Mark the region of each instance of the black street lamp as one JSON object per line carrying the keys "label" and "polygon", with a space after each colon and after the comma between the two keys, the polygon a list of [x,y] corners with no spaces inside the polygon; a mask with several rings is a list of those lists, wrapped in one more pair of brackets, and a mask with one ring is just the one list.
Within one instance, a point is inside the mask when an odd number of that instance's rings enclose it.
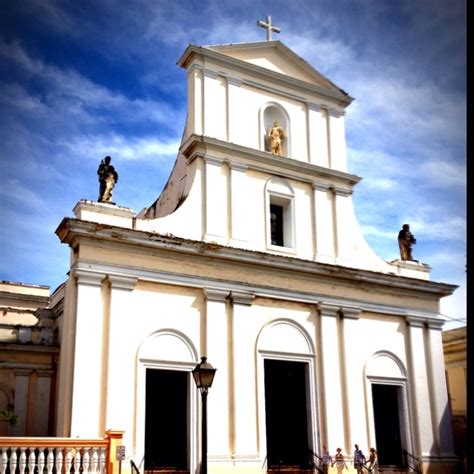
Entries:
{"label": "black street lamp", "polygon": [[212,385],[216,370],[208,363],[206,357],[201,357],[201,362],[196,366],[192,372],[197,388],[199,388],[201,392],[202,402],[202,441],[201,470],[201,474],[207,474],[207,400],[208,390]]}

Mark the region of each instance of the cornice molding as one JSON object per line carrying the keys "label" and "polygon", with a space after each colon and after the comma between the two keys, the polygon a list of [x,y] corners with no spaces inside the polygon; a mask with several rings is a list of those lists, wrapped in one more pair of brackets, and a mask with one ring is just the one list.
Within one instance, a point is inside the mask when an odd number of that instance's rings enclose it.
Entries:
{"label": "cornice molding", "polygon": [[264,172],[271,175],[280,176],[284,175],[288,177],[312,184],[314,181],[325,180],[329,181],[328,186],[335,186],[338,182],[338,189],[348,191],[362,179],[358,176],[340,171],[312,164],[292,158],[280,156],[276,160],[274,155],[269,152],[259,150],[201,135],[191,134],[179,149],[190,163],[199,157],[206,159],[212,158],[217,159],[216,153],[222,153],[230,163],[240,163],[251,169]]}
{"label": "cornice molding", "polygon": [[362,311],[362,309],[357,307],[348,307],[345,306],[341,307],[341,316],[345,319],[349,319],[356,320],[360,319],[360,315]]}
{"label": "cornice molding", "polygon": [[[210,60],[214,63],[216,67],[226,67],[230,69],[241,71],[251,77],[258,78],[258,83],[244,78],[239,78],[244,82],[261,87],[261,81],[265,80],[273,84],[276,90],[284,95],[288,95],[287,89],[297,90],[300,93],[308,94],[325,98],[332,101],[337,101],[340,106],[347,107],[354,99],[347,94],[343,94],[339,88],[334,85],[335,89],[331,89],[313,84],[251,63],[238,59],[208,48],[194,45],[189,45],[177,63],[181,67],[186,68],[193,67],[192,61],[196,59],[206,63],[206,67],[210,68]],[[314,68],[308,66],[315,71]],[[328,78],[324,78],[329,82]]]}
{"label": "cornice molding", "polygon": [[424,328],[426,323],[426,322],[425,318],[411,315],[406,317],[407,324],[412,327],[420,328]]}
{"label": "cornice molding", "polygon": [[230,296],[234,304],[239,304],[245,306],[251,306],[255,298],[255,294],[251,293],[247,293],[238,291],[232,291]]}
{"label": "cornice molding", "polygon": [[333,188],[334,193],[338,196],[347,197],[351,195],[352,195],[353,191],[335,186]]}
{"label": "cornice molding", "polygon": [[73,269],[71,272],[71,276],[75,279],[77,284],[89,286],[100,287],[102,283],[106,276],[105,274],[87,270],[85,269]]}
{"label": "cornice molding", "polygon": [[123,290],[132,291],[134,288],[139,278],[130,276],[120,275],[113,275],[107,274],[107,279],[110,283],[112,291],[116,289]]}
{"label": "cornice molding", "polygon": [[321,315],[321,316],[332,317],[339,317],[340,315],[340,305],[336,304],[332,304],[323,302],[319,302],[317,306],[318,309]]}
{"label": "cornice molding", "polygon": [[214,156],[208,155],[204,155],[203,158],[206,164],[209,164],[217,166],[221,166],[224,162],[225,161],[224,158],[222,158]]}
{"label": "cornice molding", "polygon": [[217,72],[207,68],[201,68],[204,77],[207,77],[212,79],[216,79],[220,76],[219,75]]}
{"label": "cornice molding", "polygon": [[181,274],[176,274],[105,264],[85,262],[77,262],[77,266],[85,266],[89,268],[97,268],[101,273],[112,274],[120,274],[127,273],[134,276],[139,280],[174,285],[205,289],[211,292],[216,301],[222,301],[223,296],[227,298],[237,295],[240,301],[248,295],[266,298],[314,305],[319,309],[323,310],[325,316],[341,316],[341,312],[345,307],[348,318],[355,317],[354,312],[367,312],[400,317],[412,320],[414,324],[419,322],[419,327],[424,327],[425,323],[431,323],[441,325],[445,322],[439,314],[408,308],[387,305],[340,297],[332,297],[315,293],[307,293],[294,290],[281,289],[259,285],[250,285],[227,280],[219,280],[214,278],[198,277]]}
{"label": "cornice molding", "polygon": [[313,190],[318,191],[326,192],[331,189],[331,185],[325,183],[317,182],[312,182],[312,186]]}
{"label": "cornice molding", "polygon": [[308,109],[316,112],[320,112],[322,110],[322,106],[323,105],[314,103],[310,102],[307,102],[307,105]]}
{"label": "cornice molding", "polygon": [[337,118],[341,117],[345,115],[345,112],[338,109],[333,108],[329,108],[327,109],[329,116],[336,118]]}
{"label": "cornice molding", "polygon": [[206,301],[219,302],[225,302],[230,293],[229,290],[225,289],[214,288],[204,287],[203,290],[204,294],[206,298]]}
{"label": "cornice molding", "polygon": [[[399,291],[405,291],[435,295],[438,297],[449,296],[458,286],[373,271],[352,268],[300,259],[296,257],[271,254],[259,251],[253,251],[197,241],[166,235],[112,226],[103,226],[97,223],[68,218],[64,218],[56,232],[63,242],[86,240],[89,245],[102,245],[115,247],[121,249],[133,247],[135,251],[145,254],[159,250],[169,257],[182,259],[186,255],[201,259],[206,263],[216,262],[230,266],[251,264],[257,268],[277,272],[291,272],[299,278],[321,278],[327,281],[328,279],[358,285],[362,283],[377,286],[387,286]],[[85,279],[92,272],[77,265],[71,270],[73,275],[79,270]],[[348,304],[348,306],[357,306],[357,304]]]}
{"label": "cornice molding", "polygon": [[242,83],[242,80],[238,78],[232,76],[226,75],[228,74],[223,74],[223,75],[227,81],[228,85],[232,85],[237,87],[241,87]]}

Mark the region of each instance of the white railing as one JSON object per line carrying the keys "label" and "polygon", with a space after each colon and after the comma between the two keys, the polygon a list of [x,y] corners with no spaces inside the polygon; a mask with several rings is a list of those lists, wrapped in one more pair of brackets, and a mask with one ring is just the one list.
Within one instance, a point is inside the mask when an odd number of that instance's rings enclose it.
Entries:
{"label": "white railing", "polygon": [[83,474],[107,474],[107,456],[108,440],[87,440],[67,438],[0,438],[0,474]]}

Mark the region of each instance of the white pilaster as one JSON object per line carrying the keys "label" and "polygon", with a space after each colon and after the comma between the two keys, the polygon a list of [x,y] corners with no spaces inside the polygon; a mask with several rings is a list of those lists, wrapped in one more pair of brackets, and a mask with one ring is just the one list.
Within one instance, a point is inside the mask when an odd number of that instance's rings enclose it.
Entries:
{"label": "white pilaster", "polygon": [[241,85],[241,81],[237,78],[227,77],[227,140],[231,143],[237,143],[239,138],[238,131],[239,123],[241,119],[240,115],[237,113],[239,110],[238,104],[239,96],[239,89]]}
{"label": "white pilaster", "polygon": [[248,222],[251,206],[249,199],[249,194],[246,190],[246,166],[235,163],[230,163],[230,184],[231,190],[230,194],[231,230],[231,241],[232,245],[245,248],[248,247],[250,238],[248,234],[249,230]]}
{"label": "white pilaster", "polygon": [[104,312],[102,293],[102,281],[106,275],[80,270],[76,270],[74,274],[77,284],[76,334],[74,352],[74,367],[72,395],[71,426],[70,437],[102,437],[103,433],[99,422],[102,416],[101,398],[103,355],[103,334]]}
{"label": "white pilaster", "polygon": [[345,172],[347,171],[346,148],[344,118],[344,113],[334,109],[328,109],[329,136],[330,164],[330,168],[336,170]]}
{"label": "white pilaster", "polygon": [[[104,327],[104,358],[106,362],[103,369],[103,383],[101,391],[103,395],[101,402],[103,406],[101,421],[103,431],[112,428],[123,429],[131,424],[132,413],[124,413],[123,406],[132,407],[134,403],[134,391],[124,389],[124,381],[118,374],[134,374],[136,361],[127,349],[129,345],[127,327],[134,315],[134,304],[132,300],[132,293],[138,278],[115,275],[108,275],[109,290],[108,305]],[[132,440],[132,433],[126,432],[125,438]]]}
{"label": "white pilaster", "polygon": [[342,341],[340,352],[342,359],[342,363],[340,368],[341,376],[341,386],[343,406],[342,410],[344,422],[344,440],[346,453],[351,451],[354,440],[358,440],[360,444],[365,444],[364,439],[366,435],[366,430],[364,429],[365,421],[360,401],[364,399],[363,388],[363,384],[351,384],[351,374],[360,372],[360,366],[356,365],[358,361],[351,356],[351,348],[354,348],[357,352],[358,342],[354,340],[354,335],[358,333],[358,321],[361,310],[356,308],[341,307],[342,321]]}
{"label": "white pilaster", "polygon": [[336,257],[338,263],[343,263],[351,258],[351,246],[354,236],[350,226],[352,222],[351,215],[352,210],[351,191],[339,188],[334,188],[334,208],[335,222],[337,249]]}
{"label": "white pilaster", "polygon": [[419,450],[418,455],[429,456],[433,445],[433,433],[431,419],[431,413],[430,394],[427,369],[426,351],[424,337],[424,323],[416,318],[408,318],[409,345],[408,351],[411,386],[414,414],[416,443]]}
{"label": "white pilaster", "polygon": [[345,440],[344,431],[343,406],[340,366],[341,356],[339,344],[338,322],[339,318],[339,307],[327,304],[319,304],[321,333],[320,342],[321,347],[320,351],[322,375],[321,391],[323,416],[325,420],[327,435],[326,445],[331,446],[336,446],[341,444],[341,440]]}
{"label": "white pilaster", "polygon": [[213,384],[209,391],[208,400],[208,447],[209,459],[216,458],[222,461],[223,457],[230,459],[230,445],[229,406],[231,395],[229,391],[229,370],[230,358],[228,336],[229,331],[227,314],[226,301],[229,291],[227,290],[205,288],[206,306],[206,326],[207,330],[206,339],[206,354],[201,354],[207,357],[209,363],[217,369]]}
{"label": "white pilaster", "polygon": [[227,167],[222,166],[222,160],[215,158],[205,157],[205,167],[206,185],[205,189],[206,199],[206,227],[205,240],[209,242],[216,242],[223,245],[227,244],[227,231],[228,227],[227,222],[227,199],[228,195],[227,190],[227,176],[226,178]]}
{"label": "white pilaster", "polygon": [[29,379],[31,370],[27,369],[14,369],[15,379],[15,387],[14,410],[15,414],[18,415],[18,419],[17,424],[13,427],[12,434],[15,436],[26,436],[26,425],[28,406],[28,401]]}
{"label": "white pilaster", "polygon": [[309,149],[309,161],[313,164],[324,167],[329,167],[328,131],[327,125],[326,110],[319,105],[310,103],[308,105],[308,119]]}
{"label": "white pilaster", "polygon": [[223,82],[223,78],[219,77],[218,73],[209,69],[203,68],[203,108],[204,112],[203,129],[203,134],[210,137],[214,137],[222,140],[226,140],[226,130],[227,126],[226,111],[226,86]]}
{"label": "white pilaster", "polygon": [[442,322],[438,323],[433,322],[428,325],[428,334],[430,350],[430,371],[429,375],[431,383],[430,388],[432,395],[432,406],[434,437],[437,441],[438,445],[439,454],[443,456],[453,456],[454,449],[452,423],[451,414],[449,406],[448,394],[445,377],[440,377],[437,368],[444,367],[444,358],[442,336],[441,332],[442,326]]}
{"label": "white pilaster", "polygon": [[187,135],[194,133],[201,135],[203,134],[203,109],[202,105],[203,95],[203,81],[201,69],[194,65],[188,72],[188,108]]}
{"label": "white pilaster", "polygon": [[335,241],[333,215],[333,195],[328,185],[321,183],[313,183],[313,190],[315,214],[316,249],[314,259],[324,263],[334,263],[335,255]]}
{"label": "white pilaster", "polygon": [[251,293],[231,292],[233,306],[233,329],[234,351],[233,355],[234,375],[235,437],[235,458],[244,461],[249,461],[257,459],[258,451],[257,408],[256,394],[253,382],[248,383],[244,381],[256,381],[255,364],[255,339],[249,336],[249,321],[251,317],[251,307],[254,297]]}

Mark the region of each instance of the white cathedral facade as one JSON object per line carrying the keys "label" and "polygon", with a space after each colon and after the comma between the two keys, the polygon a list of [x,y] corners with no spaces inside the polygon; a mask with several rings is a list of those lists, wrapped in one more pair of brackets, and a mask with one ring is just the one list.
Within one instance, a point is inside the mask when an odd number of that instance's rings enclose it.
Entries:
{"label": "white cathedral facade", "polygon": [[[439,300],[453,292],[456,286],[429,281],[429,266],[414,261],[384,262],[368,247],[355,218],[351,195],[360,178],[347,172],[344,115],[352,98],[279,41],[201,47],[190,45],[177,63],[187,71],[188,116],[176,163],[166,186],[156,203],[138,213],[118,205],[82,200],[75,206],[73,218],[65,218],[56,231],[61,241],[71,247],[70,275],[65,287],[64,312],[60,320],[60,352],[57,388],[57,436],[99,437],[108,429],[123,430],[127,456],[143,469],[173,467],[179,472],[198,473],[201,454],[201,403],[191,372],[204,355],[217,371],[208,399],[208,462],[210,474],[265,473],[274,468],[303,465],[311,453],[320,454],[325,444],[333,455],[338,446],[350,457],[356,442],[367,454],[370,447],[378,449],[380,465],[407,466],[417,458],[425,472],[454,473],[455,463],[444,369]],[[271,153],[267,133],[276,121],[284,132],[280,155]]]}

